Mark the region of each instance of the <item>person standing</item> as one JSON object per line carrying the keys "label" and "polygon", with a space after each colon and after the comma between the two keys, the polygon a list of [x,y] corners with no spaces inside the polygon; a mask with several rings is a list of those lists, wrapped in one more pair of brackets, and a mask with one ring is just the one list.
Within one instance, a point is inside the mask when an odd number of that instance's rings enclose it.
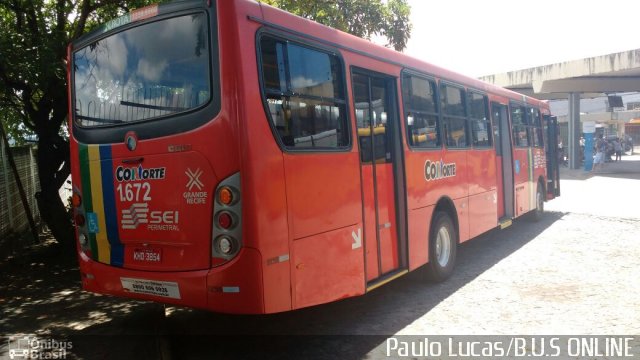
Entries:
{"label": "person standing", "polygon": [[621,161],[622,151],[622,147],[620,139],[616,138],[617,139],[614,139],[613,143],[615,154],[615,161]]}
{"label": "person standing", "polygon": [[597,139],[596,142],[596,154],[594,158],[593,169],[592,167],[592,172],[595,172],[603,167],[605,160],[606,143],[603,138],[603,134],[599,134]]}

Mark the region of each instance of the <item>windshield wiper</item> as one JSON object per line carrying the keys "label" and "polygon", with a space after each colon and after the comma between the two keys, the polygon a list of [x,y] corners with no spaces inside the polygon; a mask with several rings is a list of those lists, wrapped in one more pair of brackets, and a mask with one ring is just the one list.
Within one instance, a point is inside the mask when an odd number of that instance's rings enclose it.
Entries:
{"label": "windshield wiper", "polygon": [[120,101],[120,105],[135,107],[150,109],[157,110],[167,111],[178,112],[188,110],[191,108],[179,107],[174,107],[162,106],[131,102],[127,101]]}
{"label": "windshield wiper", "polygon": [[125,122],[123,120],[115,119],[107,119],[94,117],[76,114],[76,117],[79,119],[91,121],[99,123],[113,124],[117,124]]}

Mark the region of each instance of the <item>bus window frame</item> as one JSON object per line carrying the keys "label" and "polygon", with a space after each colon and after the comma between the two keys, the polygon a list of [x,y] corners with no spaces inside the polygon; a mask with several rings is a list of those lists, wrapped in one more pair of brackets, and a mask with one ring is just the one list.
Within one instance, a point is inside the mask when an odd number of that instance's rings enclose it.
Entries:
{"label": "bus window frame", "polygon": [[471,133],[471,141],[472,139],[471,148],[481,150],[494,149],[493,122],[492,124],[490,102],[488,93],[477,89],[471,88],[467,88],[467,103],[470,94],[476,94],[482,96],[484,100],[485,114],[485,122],[487,123],[488,129],[487,128],[489,145],[483,146],[476,146],[473,133],[474,132],[472,124],[472,120],[480,120],[471,116],[471,112],[469,111],[470,103],[467,104],[467,109],[469,124],[469,130]]}
{"label": "bus window frame", "polygon": [[[538,123],[536,124],[534,117],[532,125],[530,123],[532,142],[530,146],[534,148],[545,149],[544,143],[545,145],[544,134],[544,129],[542,116],[543,116],[542,112],[538,106],[531,105],[528,107],[538,113]],[[536,145],[536,139],[539,134],[540,136],[540,143]],[[539,131],[542,133],[537,133]]]}
{"label": "bus window frame", "polygon": [[136,27],[173,18],[197,14],[202,14],[206,17],[208,33],[209,78],[211,94],[207,102],[198,107],[181,112],[132,122],[126,122],[94,127],[81,126],[77,121],[75,107],[76,100],[75,89],[75,77],[72,72],[69,78],[71,88],[70,101],[73,107],[71,114],[72,134],[81,143],[100,144],[121,143],[128,132],[135,132],[139,140],[175,135],[194,130],[218,118],[222,108],[222,96],[221,65],[219,47],[218,12],[216,6],[206,7],[187,2],[173,4],[169,6],[159,6],[159,15],[123,25],[97,35],[90,33],[73,42],[70,46],[70,70],[75,66],[74,55],[78,50],[117,33],[123,32]]}
{"label": "bus window frame", "polygon": [[[510,99],[508,107],[509,112],[510,128],[512,140],[513,147],[522,149],[531,148],[533,147],[532,142],[530,131],[530,126],[527,119],[527,109],[531,108],[527,103],[511,100]],[[524,110],[523,115],[523,121],[517,126],[524,126],[525,130],[527,134],[527,144],[526,146],[518,144],[516,136],[513,134],[515,123],[514,123],[512,107],[519,107]]]}
{"label": "bus window frame", "polygon": [[[439,79],[438,86],[438,100],[440,104],[440,114],[442,130],[442,143],[445,149],[454,151],[467,150],[472,149],[472,142],[468,141],[469,137],[469,117],[467,93],[468,91],[467,87],[458,83],[444,79]],[[461,100],[465,111],[465,116],[453,115],[445,115],[445,111],[442,107],[442,86],[450,86],[460,90],[464,91],[464,95]],[[465,146],[461,147],[460,146],[452,147],[448,146],[444,127],[445,125],[445,117],[451,117],[457,119],[463,119],[466,125],[465,128]]]}
{"label": "bus window frame", "polygon": [[[327,153],[341,153],[350,152],[353,148],[353,135],[349,92],[348,94],[346,63],[339,49],[315,42],[303,37],[297,36],[290,33],[265,26],[256,31],[255,40],[255,46],[256,64],[258,72],[258,85],[265,118],[267,121],[273,137],[282,152],[292,154]],[[263,36],[268,36],[286,43],[293,43],[296,45],[335,56],[339,61],[341,66],[342,84],[344,97],[345,115],[344,123],[348,145],[331,148],[327,147],[307,148],[301,148],[289,147],[284,144],[278,131],[275,127],[271,116],[271,112],[268,105],[266,88],[264,84],[264,75],[262,67],[262,52],[261,41]],[[290,81],[287,75],[287,82]]]}
{"label": "bus window frame", "polygon": [[[432,75],[423,73],[409,68],[403,68],[400,73],[400,101],[402,108],[402,117],[401,121],[405,130],[403,131],[404,142],[410,151],[421,152],[440,151],[444,148],[443,134],[442,113],[441,109],[439,83],[438,78]],[[437,128],[440,145],[436,147],[423,147],[411,145],[409,141],[409,130],[406,118],[408,110],[405,104],[403,89],[404,89],[404,75],[417,77],[424,80],[431,81],[435,84],[435,94],[436,100],[435,102],[437,122]]]}

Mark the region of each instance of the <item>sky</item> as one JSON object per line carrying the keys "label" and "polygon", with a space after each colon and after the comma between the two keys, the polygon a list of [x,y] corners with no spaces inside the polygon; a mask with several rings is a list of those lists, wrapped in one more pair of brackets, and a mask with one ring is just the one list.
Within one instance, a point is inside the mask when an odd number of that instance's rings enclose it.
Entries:
{"label": "sky", "polygon": [[411,7],[412,34],[404,53],[442,67],[473,77],[499,73],[640,48],[640,0],[436,0],[408,0]]}

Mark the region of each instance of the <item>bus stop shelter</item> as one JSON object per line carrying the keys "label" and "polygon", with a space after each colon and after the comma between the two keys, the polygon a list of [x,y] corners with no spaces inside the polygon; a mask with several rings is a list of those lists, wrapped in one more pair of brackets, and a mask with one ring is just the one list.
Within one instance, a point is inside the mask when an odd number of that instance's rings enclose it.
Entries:
{"label": "bus stop shelter", "polygon": [[579,140],[582,133],[580,126],[580,99],[604,96],[614,93],[629,92],[640,92],[640,49],[636,49],[617,53],[552,64],[531,68],[484,76],[479,79],[487,82],[516,91],[529,96],[543,100],[568,99],[568,142],[569,165],[572,169],[580,168],[579,153]]}

